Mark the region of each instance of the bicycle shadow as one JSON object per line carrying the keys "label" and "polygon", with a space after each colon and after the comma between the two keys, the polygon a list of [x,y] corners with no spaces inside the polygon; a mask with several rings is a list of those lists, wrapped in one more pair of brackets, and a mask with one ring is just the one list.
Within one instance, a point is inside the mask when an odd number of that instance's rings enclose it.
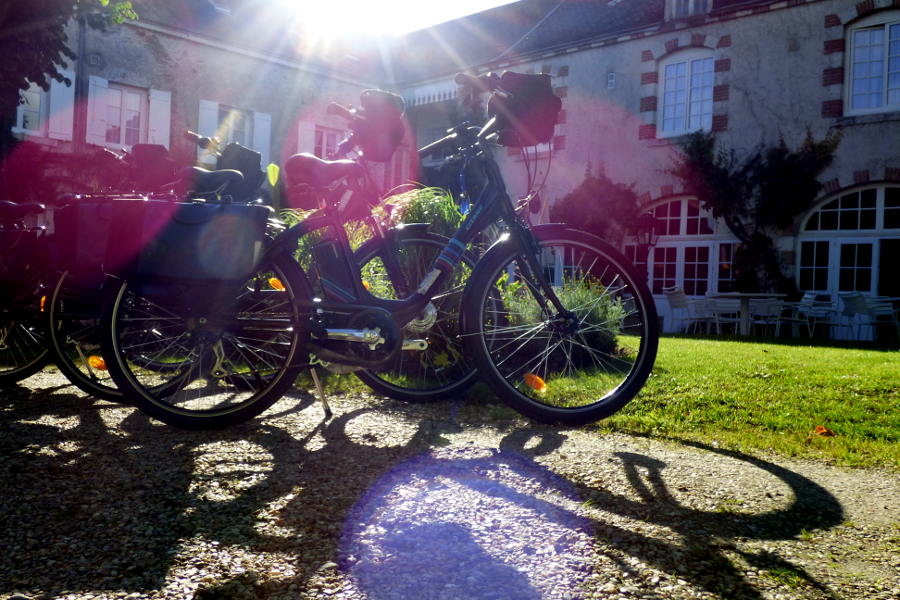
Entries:
{"label": "bicycle shadow", "polygon": [[[728,556],[739,555],[757,569],[789,568],[827,598],[832,593],[796,565],[777,556],[740,549],[737,540],[786,540],[810,530],[832,527],[844,519],[840,503],[822,487],[792,471],[760,459],[691,442],[681,444],[762,469],[790,489],[794,500],[775,511],[739,514],[700,510],[679,503],[665,475],[666,462],[639,453],[597,454],[597,460],[616,460],[633,493],[623,494],[577,477],[557,474],[540,465],[540,457],[567,447],[566,432],[535,426],[513,430],[502,437],[497,448],[444,448],[450,437],[465,431],[454,421],[452,407],[396,410],[386,431],[379,406],[352,410],[329,421],[310,419],[290,432],[274,418],[218,432],[183,432],[153,423],[136,411],[57,392],[16,397],[14,409],[0,411],[0,484],[9,491],[0,501],[0,541],[8,550],[0,577],[0,592],[33,589],[52,594],[61,579],[70,591],[126,590],[130,592],[162,589],[188,543],[201,543],[245,549],[256,554],[285,553],[297,557],[291,573],[269,583],[302,587],[322,574],[322,566],[336,560],[343,585],[354,585],[371,598],[390,598],[407,585],[426,590],[406,597],[437,597],[440,590],[460,593],[454,597],[495,598],[501,589],[516,593],[500,597],[535,598],[587,588],[598,583],[590,577],[598,560],[623,573],[633,569],[629,557],[716,594],[728,589],[730,597],[761,598],[760,593]],[[676,532],[678,544],[584,510],[587,500],[592,511]],[[60,499],[53,519],[31,518],[30,509],[44,496]],[[202,585],[196,596],[213,597],[229,580]],[[313,402],[305,396],[305,408],[278,410],[278,419],[293,419]],[[99,549],[95,563],[77,554],[81,547]],[[89,474],[106,469],[103,489],[93,484]],[[685,557],[698,568],[684,572]],[[52,426],[35,422],[49,415]]]}

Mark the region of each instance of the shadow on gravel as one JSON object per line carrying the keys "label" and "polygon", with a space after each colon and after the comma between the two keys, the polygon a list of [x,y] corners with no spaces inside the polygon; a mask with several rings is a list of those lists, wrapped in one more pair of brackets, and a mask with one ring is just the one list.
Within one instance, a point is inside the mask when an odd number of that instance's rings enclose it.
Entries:
{"label": "shadow on gravel", "polygon": [[[621,494],[572,474],[564,477],[540,465],[540,456],[566,449],[566,432],[535,426],[509,431],[495,448],[446,448],[446,435],[464,433],[446,405],[429,408],[403,407],[387,416],[377,407],[354,410],[326,422],[300,414],[314,402],[309,396],[298,396],[298,408],[279,412],[280,420],[307,418],[289,426],[266,421],[217,432],[183,432],[151,422],[137,411],[68,394],[20,389],[4,392],[0,409],[0,487],[0,543],[4,549],[0,574],[0,595],[17,592],[43,597],[99,591],[148,592],[172,587],[172,574],[190,565],[196,544],[254,554],[291,556],[291,574],[219,571],[197,591],[196,598],[264,598],[332,580],[374,600],[396,597],[535,600],[588,589],[596,565],[603,564],[640,582],[629,557],[711,592],[731,598],[756,599],[763,597],[733,561],[737,555],[758,570],[782,570],[796,574],[820,598],[834,595],[796,565],[767,552],[752,553],[738,547],[738,540],[784,540],[841,523],[842,507],[824,488],[796,473],[760,459],[691,442],[680,444],[738,461],[743,467],[764,470],[791,489],[792,503],[769,513],[738,513],[697,510],[680,504],[666,482],[664,461],[638,453],[597,454],[596,461],[616,461],[634,493]],[[623,526],[623,519],[676,532],[680,544],[645,534],[646,527]],[[587,506],[616,518],[586,517]],[[104,471],[102,488],[90,475]],[[47,515],[45,497],[54,499],[52,513]],[[655,595],[652,585],[644,581],[646,594]],[[370,419],[370,430],[358,426]]]}

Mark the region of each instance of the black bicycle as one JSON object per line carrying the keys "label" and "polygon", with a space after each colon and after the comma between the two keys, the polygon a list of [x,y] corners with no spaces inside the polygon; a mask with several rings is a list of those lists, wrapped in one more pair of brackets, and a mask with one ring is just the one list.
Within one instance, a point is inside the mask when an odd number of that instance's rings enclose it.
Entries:
{"label": "black bicycle", "polygon": [[[277,235],[248,274],[231,281],[225,276],[206,282],[193,276],[185,279],[184,294],[155,290],[141,274],[124,282],[104,303],[105,354],[117,383],[142,411],[167,423],[186,428],[224,427],[252,418],[270,406],[290,387],[300,370],[320,362],[376,370],[391,369],[404,349],[423,348],[422,340],[405,337],[404,328],[427,317],[429,304],[455,285],[467,246],[486,230],[499,222],[506,231],[478,262],[465,282],[459,324],[467,353],[499,397],[524,414],[541,421],[577,424],[598,420],[617,411],[640,391],[653,365],[658,341],[658,324],[653,301],[642,277],[618,251],[595,236],[557,224],[530,229],[509,197],[493,153],[499,145],[528,145],[549,139],[560,103],[550,89],[549,77],[507,73],[503,76],[461,77],[457,81],[466,86],[494,92],[488,105],[491,118],[482,128],[460,125],[421,153],[450,154],[471,207],[458,231],[442,248],[410,293],[399,299],[375,297],[366,287],[343,226],[335,216],[346,197],[325,199],[322,216],[305,220]],[[313,258],[333,260],[325,296],[313,294],[313,283],[294,258],[304,239],[324,230],[327,249]],[[289,160],[285,169],[304,173],[307,179],[326,184],[354,174],[354,161],[324,161],[300,155]],[[132,359],[142,347],[154,347],[180,367],[168,373],[146,369]],[[152,392],[162,376],[179,383],[177,392],[165,395]]]}

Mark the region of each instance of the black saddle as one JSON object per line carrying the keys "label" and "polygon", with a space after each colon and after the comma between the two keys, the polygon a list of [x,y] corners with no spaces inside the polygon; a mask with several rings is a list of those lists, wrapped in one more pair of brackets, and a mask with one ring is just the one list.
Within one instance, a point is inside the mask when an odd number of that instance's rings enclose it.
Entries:
{"label": "black saddle", "polygon": [[288,158],[285,164],[285,173],[290,186],[301,184],[306,184],[313,187],[324,187],[346,176],[360,176],[364,174],[362,166],[351,160],[344,159],[340,160],[325,160],[308,153],[299,153]]}
{"label": "black saddle", "polygon": [[0,220],[7,221],[17,221],[25,218],[31,215],[40,214],[45,211],[44,205],[36,203],[24,203],[20,204],[8,201],[0,201]]}

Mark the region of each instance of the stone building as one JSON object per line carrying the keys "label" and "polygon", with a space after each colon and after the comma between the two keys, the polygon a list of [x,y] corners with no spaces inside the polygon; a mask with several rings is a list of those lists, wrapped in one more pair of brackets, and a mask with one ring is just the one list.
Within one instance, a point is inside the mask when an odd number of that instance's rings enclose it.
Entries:
{"label": "stone building", "polygon": [[[581,182],[588,164],[618,183],[636,185],[642,207],[664,222],[662,234],[648,257],[649,282],[662,315],[670,317],[661,289],[676,285],[695,296],[732,289],[731,263],[737,240],[725,225],[704,212],[669,170],[686,133],[697,130],[716,132],[719,146],[741,154],[777,143],[782,136],[790,147],[798,147],[809,131],[818,140],[834,129],[843,133],[836,160],[823,176],[824,189],[816,205],[777,240],[783,270],[796,279],[800,289],[838,298],[844,292],[900,296],[900,284],[893,267],[900,255],[900,4],[890,0],[608,0],[592,1],[525,0],[405,36],[397,56],[416,58],[392,65],[422,144],[436,138],[454,115],[454,73],[463,69],[551,73],[557,94],[563,98],[563,113],[551,144],[538,149],[537,169],[547,168],[541,159],[552,151],[553,163],[542,193],[547,200],[559,199]],[[503,159],[511,191],[524,194],[525,171],[521,153],[512,151]],[[601,197],[587,210],[604,210]],[[636,258],[634,245],[622,248]]]}
{"label": "stone building", "polygon": [[[843,134],[835,162],[823,175],[824,188],[816,205],[777,240],[783,271],[795,278],[800,289],[837,298],[847,292],[900,297],[900,282],[891,266],[900,258],[900,2],[889,0],[523,0],[413,33],[395,40],[390,51],[366,52],[359,47],[314,48],[312,35],[293,32],[275,3],[252,0],[163,2],[135,0],[141,19],[104,33],[72,23],[69,38],[82,58],[68,69],[75,86],[52,85],[49,93],[34,87],[25,93],[16,128],[17,135],[64,152],[87,144],[117,148],[141,141],[165,144],[177,155],[209,161],[179,134],[184,128],[240,141],[275,162],[298,150],[326,155],[344,133],[345,123],[324,113],[328,100],[353,104],[362,88],[389,87],[403,94],[416,139],[407,141],[383,172],[385,187],[416,177],[413,147],[437,139],[458,114],[454,73],[510,70],[550,73],[564,107],[552,141],[531,151],[528,167],[542,185],[543,209],[533,219],[546,221],[548,205],[578,186],[588,167],[637,190],[642,207],[665,224],[647,259],[648,280],[668,325],[672,323],[661,289],[675,284],[694,296],[731,289],[736,238],[723,223],[712,218],[669,171],[687,132],[715,131],[720,147],[743,153],[784,140],[796,148],[810,131],[817,140],[838,129]],[[520,152],[504,152],[502,160],[511,194],[525,193],[526,165]],[[635,246],[625,241],[622,250],[639,259]],[[584,210],[603,210],[603,198]]]}

